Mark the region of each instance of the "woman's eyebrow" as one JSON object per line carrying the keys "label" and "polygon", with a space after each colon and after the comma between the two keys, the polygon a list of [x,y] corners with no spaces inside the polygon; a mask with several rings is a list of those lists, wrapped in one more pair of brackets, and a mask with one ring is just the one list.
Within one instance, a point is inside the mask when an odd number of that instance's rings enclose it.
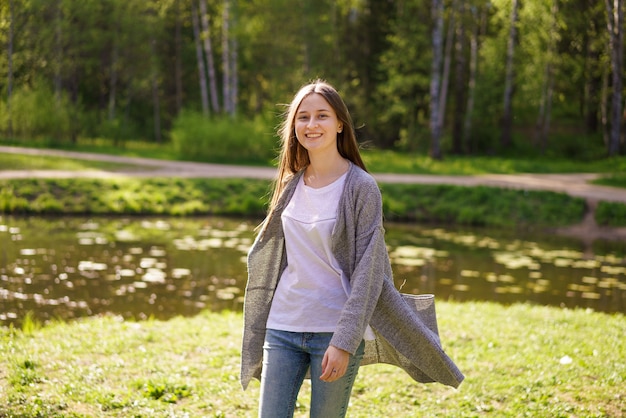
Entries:
{"label": "woman's eyebrow", "polygon": [[[327,112],[331,111],[327,108],[321,108],[314,111],[318,112]],[[307,110],[298,110],[297,114],[298,113],[309,113],[309,111]]]}

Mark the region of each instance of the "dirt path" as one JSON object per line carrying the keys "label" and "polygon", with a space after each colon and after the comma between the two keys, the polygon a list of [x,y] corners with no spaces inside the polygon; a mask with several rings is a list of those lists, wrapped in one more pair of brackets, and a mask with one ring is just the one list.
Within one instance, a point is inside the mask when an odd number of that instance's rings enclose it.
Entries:
{"label": "dirt path", "polygon": [[[597,238],[626,239],[626,228],[605,228],[596,225],[593,214],[599,201],[626,202],[626,189],[595,185],[588,183],[600,175],[587,173],[571,174],[520,174],[512,175],[492,174],[468,176],[395,174],[377,173],[373,175],[379,182],[388,183],[444,184],[466,186],[482,186],[561,192],[587,200],[588,213],[583,222],[573,227],[558,229],[559,233],[578,236],[593,240]],[[130,167],[123,167],[113,170],[100,170],[92,169],[78,172],[69,170],[3,170],[0,166],[0,179],[33,178],[72,178],[78,176],[85,178],[132,177],[140,177],[251,178],[272,179],[276,169],[268,167],[256,167],[177,161],[169,161],[137,157],[124,157],[92,153],[57,150],[0,146],[0,153],[6,153],[28,155],[40,155],[126,164]]]}

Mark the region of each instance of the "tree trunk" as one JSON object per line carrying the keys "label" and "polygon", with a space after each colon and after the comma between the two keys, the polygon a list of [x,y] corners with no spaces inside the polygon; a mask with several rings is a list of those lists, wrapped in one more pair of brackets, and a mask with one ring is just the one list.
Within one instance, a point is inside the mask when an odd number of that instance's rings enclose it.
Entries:
{"label": "tree trunk", "polygon": [[203,116],[208,117],[209,115],[209,103],[206,78],[206,72],[202,50],[200,35],[198,12],[197,11],[194,3],[192,2],[191,6],[192,12],[192,22],[197,63],[199,76],[199,81]]}
{"label": "tree trunk", "polygon": [[116,115],[116,103],[117,83],[118,73],[117,69],[119,56],[119,40],[118,36],[119,32],[119,27],[116,26],[113,42],[111,61],[110,65],[109,92],[108,115],[109,122],[110,121],[114,120]]}
{"label": "tree trunk", "polygon": [[458,9],[459,17],[456,29],[455,56],[456,63],[455,66],[455,84],[454,82],[455,110],[453,116],[453,128],[452,135],[453,153],[458,154],[462,154],[465,150],[465,146],[463,143],[463,118],[466,89],[465,75],[466,71],[466,63],[465,48],[466,38],[464,21],[465,23],[466,6],[464,0],[459,0],[459,4]]}
{"label": "tree trunk", "polygon": [[[233,116],[236,114],[237,105],[238,87],[238,42],[236,37],[232,36],[230,38],[230,69],[231,67],[230,88],[231,97],[230,101],[231,105],[230,115]],[[234,16],[232,21],[234,24]]]}
{"label": "tree trunk", "polygon": [[7,55],[8,62],[7,85],[7,115],[8,119],[7,132],[8,137],[12,138],[13,135],[11,106],[13,82],[13,52],[14,30],[14,23],[15,17],[13,0],[9,0],[9,20],[10,18],[9,27]]}
{"label": "tree trunk", "polygon": [[159,88],[158,75],[158,64],[157,66],[158,59],[156,49],[156,41],[154,38],[151,42],[152,57],[151,74],[151,81],[153,105],[154,138],[157,143],[162,143],[161,117]]}
{"label": "tree trunk", "polygon": [[201,23],[202,24],[203,36],[202,36],[205,55],[206,57],[209,81],[209,87],[212,109],[214,113],[218,113],[220,110],[217,92],[217,87],[216,74],[213,53],[210,31],[209,19],[207,13],[206,0],[199,0]]}
{"label": "tree trunk", "polygon": [[175,27],[175,109],[177,115],[182,110],[183,94],[183,84],[182,77],[183,79],[182,58],[181,21],[180,4],[180,0],[175,0],[175,7],[176,20]]}
{"label": "tree trunk", "polygon": [[230,21],[230,0],[224,0],[224,5],[222,19],[222,56],[223,78],[222,82],[223,94],[223,106],[226,113],[231,113],[231,90],[230,92],[231,84],[230,51],[230,43],[229,39],[230,31],[229,25]]}
{"label": "tree trunk", "polygon": [[544,72],[544,77],[538,115],[535,127],[535,140],[539,145],[542,154],[545,153],[547,146],[547,138],[549,130],[551,113],[553,92],[554,84],[553,63],[555,55],[555,45],[557,41],[556,37],[557,25],[557,14],[558,8],[556,0],[553,0],[551,10],[552,21],[549,36],[549,42],[545,67]]}
{"label": "tree trunk", "polygon": [[443,4],[443,0],[432,0],[432,9],[433,23],[432,38],[433,54],[431,71],[430,92],[430,118],[431,138],[430,157],[436,159],[442,159],[441,143],[441,132],[439,120],[440,82],[440,73],[443,50]]}
{"label": "tree trunk", "polygon": [[603,143],[608,150],[610,139],[609,112],[608,104],[609,88],[609,70],[606,66],[602,75],[602,82],[601,93],[600,106],[602,127],[603,139]]}
{"label": "tree trunk", "polygon": [[61,0],[57,0],[56,8],[55,27],[55,51],[56,59],[54,65],[54,83],[55,97],[58,103],[60,103],[62,88],[62,70],[61,68],[63,60],[62,33],[62,18],[63,20],[61,5]]}
{"label": "tree trunk", "polygon": [[454,36],[455,22],[456,6],[457,2],[454,0],[449,15],[448,24],[448,28],[446,36],[444,52],[443,69],[443,73],[441,83],[441,92],[439,98],[439,108],[438,112],[439,116],[438,120],[440,133],[444,131],[445,117],[450,74],[450,69],[452,58],[452,47],[454,44]]}
{"label": "tree trunk", "polygon": [[503,112],[502,121],[501,142],[502,148],[509,148],[512,143],[512,102],[514,91],[514,62],[515,46],[517,39],[517,28],[518,16],[519,0],[512,0],[512,5],[511,20],[507,48],[505,76],[505,85],[503,99]]}
{"label": "tree trunk", "polygon": [[592,46],[592,38],[586,33],[585,40],[585,82],[583,100],[581,105],[585,120],[585,132],[590,135],[599,131],[600,99],[602,92],[602,76],[599,67],[600,55],[596,49]]}
{"label": "tree trunk", "polygon": [[608,141],[608,155],[613,156],[619,154],[621,126],[623,117],[622,112],[622,89],[623,83],[622,79],[623,65],[623,0],[605,0],[607,11],[607,23],[610,39],[610,47],[612,82],[611,106],[610,115],[610,131]]}
{"label": "tree trunk", "polygon": [[473,148],[469,142],[469,140],[472,128],[472,121],[474,109],[476,83],[478,64],[478,40],[481,24],[485,18],[484,8],[480,15],[480,20],[478,20],[478,15],[475,6],[470,6],[474,22],[474,27],[471,35],[470,44],[470,57],[467,102],[465,112],[463,131],[463,142],[467,150],[471,152]]}
{"label": "tree trunk", "polygon": [[553,101],[554,85],[554,81],[553,66],[549,70],[549,75],[547,95],[546,111],[545,116],[543,128],[541,136],[542,153],[545,153],[548,143],[548,135],[550,130],[551,120],[551,113]]}

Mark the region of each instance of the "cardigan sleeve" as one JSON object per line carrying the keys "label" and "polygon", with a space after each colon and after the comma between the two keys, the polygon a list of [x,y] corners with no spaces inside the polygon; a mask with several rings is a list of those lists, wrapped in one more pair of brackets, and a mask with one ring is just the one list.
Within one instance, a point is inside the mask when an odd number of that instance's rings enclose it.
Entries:
{"label": "cardigan sleeve", "polygon": [[378,301],[384,279],[390,276],[389,262],[384,237],[384,231],[382,223],[382,199],[377,184],[373,181],[358,182],[356,187],[345,192],[342,217],[344,222],[342,236],[335,251],[341,258],[348,257],[348,271],[343,270],[350,280],[351,292],[345,304],[337,324],[336,330],[330,344],[354,355],[363,338],[364,334]]}

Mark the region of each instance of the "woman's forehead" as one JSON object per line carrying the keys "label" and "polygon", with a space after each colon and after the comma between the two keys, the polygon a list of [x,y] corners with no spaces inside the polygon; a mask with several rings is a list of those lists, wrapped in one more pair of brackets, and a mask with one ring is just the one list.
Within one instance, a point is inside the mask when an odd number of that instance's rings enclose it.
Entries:
{"label": "woman's forehead", "polygon": [[313,92],[304,98],[301,102],[298,108],[297,112],[326,111],[333,111],[332,107],[329,103],[321,94]]}

